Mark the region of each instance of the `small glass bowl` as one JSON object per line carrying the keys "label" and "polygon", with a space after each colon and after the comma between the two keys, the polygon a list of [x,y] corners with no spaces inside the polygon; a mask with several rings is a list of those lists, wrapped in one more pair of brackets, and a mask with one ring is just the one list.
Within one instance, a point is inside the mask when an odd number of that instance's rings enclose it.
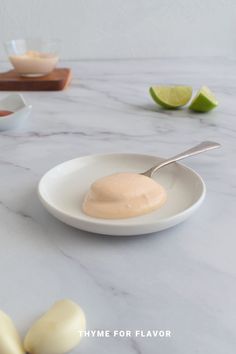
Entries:
{"label": "small glass bowl", "polygon": [[60,40],[56,40],[34,39],[18,39],[5,42],[5,48],[9,59],[15,70],[19,75],[23,76],[34,77],[43,76],[48,74],[53,71],[56,66],[59,59],[59,54],[58,56]]}

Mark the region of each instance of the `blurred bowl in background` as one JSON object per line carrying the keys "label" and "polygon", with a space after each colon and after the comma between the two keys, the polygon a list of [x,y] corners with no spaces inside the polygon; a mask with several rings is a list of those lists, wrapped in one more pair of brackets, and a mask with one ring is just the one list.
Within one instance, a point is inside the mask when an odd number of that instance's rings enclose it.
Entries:
{"label": "blurred bowl in background", "polygon": [[0,117],[0,131],[19,128],[23,125],[29,116],[30,113],[32,109],[32,105],[27,104],[23,96],[19,94],[12,94],[2,99],[0,99],[0,112],[8,113],[1,116]]}
{"label": "blurred bowl in background", "polygon": [[60,41],[57,39],[16,39],[5,42],[5,48],[9,59],[15,70],[19,75],[29,77],[34,77],[43,76],[48,74],[53,71],[57,64],[59,59],[59,51]]}

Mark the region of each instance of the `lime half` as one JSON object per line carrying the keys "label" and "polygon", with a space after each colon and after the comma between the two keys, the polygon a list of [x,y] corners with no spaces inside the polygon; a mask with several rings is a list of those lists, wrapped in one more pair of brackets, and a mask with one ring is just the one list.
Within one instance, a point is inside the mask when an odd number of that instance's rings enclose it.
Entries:
{"label": "lime half", "polygon": [[196,96],[193,99],[189,107],[189,109],[197,112],[207,112],[213,109],[218,106],[218,102],[213,94],[208,87],[204,86],[203,86],[198,92]]}
{"label": "lime half", "polygon": [[164,108],[173,109],[184,106],[185,105],[190,101],[192,94],[192,88],[188,86],[156,86],[150,88],[150,94],[155,102]]}

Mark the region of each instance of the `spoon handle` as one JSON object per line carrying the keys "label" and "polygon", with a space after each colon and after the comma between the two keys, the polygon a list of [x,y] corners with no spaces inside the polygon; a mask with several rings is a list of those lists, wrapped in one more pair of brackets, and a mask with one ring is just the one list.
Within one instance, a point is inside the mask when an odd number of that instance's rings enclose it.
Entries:
{"label": "spoon handle", "polygon": [[219,143],[208,141],[203,141],[203,142],[175,156],[165,160],[156,166],[153,167],[144,173],[143,174],[149,177],[153,177],[151,176],[160,168],[169,164],[180,160],[206,151],[213,149],[218,148],[221,146]]}

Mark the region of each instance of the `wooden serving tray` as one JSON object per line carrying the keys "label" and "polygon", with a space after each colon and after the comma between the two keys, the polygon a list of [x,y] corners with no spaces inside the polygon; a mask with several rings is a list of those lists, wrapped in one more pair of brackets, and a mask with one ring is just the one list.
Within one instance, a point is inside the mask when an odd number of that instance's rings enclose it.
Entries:
{"label": "wooden serving tray", "polygon": [[13,70],[4,73],[0,73],[0,91],[57,91],[65,89],[69,84],[71,80],[71,69],[67,68],[57,68],[52,72],[46,76],[38,77],[21,77]]}

